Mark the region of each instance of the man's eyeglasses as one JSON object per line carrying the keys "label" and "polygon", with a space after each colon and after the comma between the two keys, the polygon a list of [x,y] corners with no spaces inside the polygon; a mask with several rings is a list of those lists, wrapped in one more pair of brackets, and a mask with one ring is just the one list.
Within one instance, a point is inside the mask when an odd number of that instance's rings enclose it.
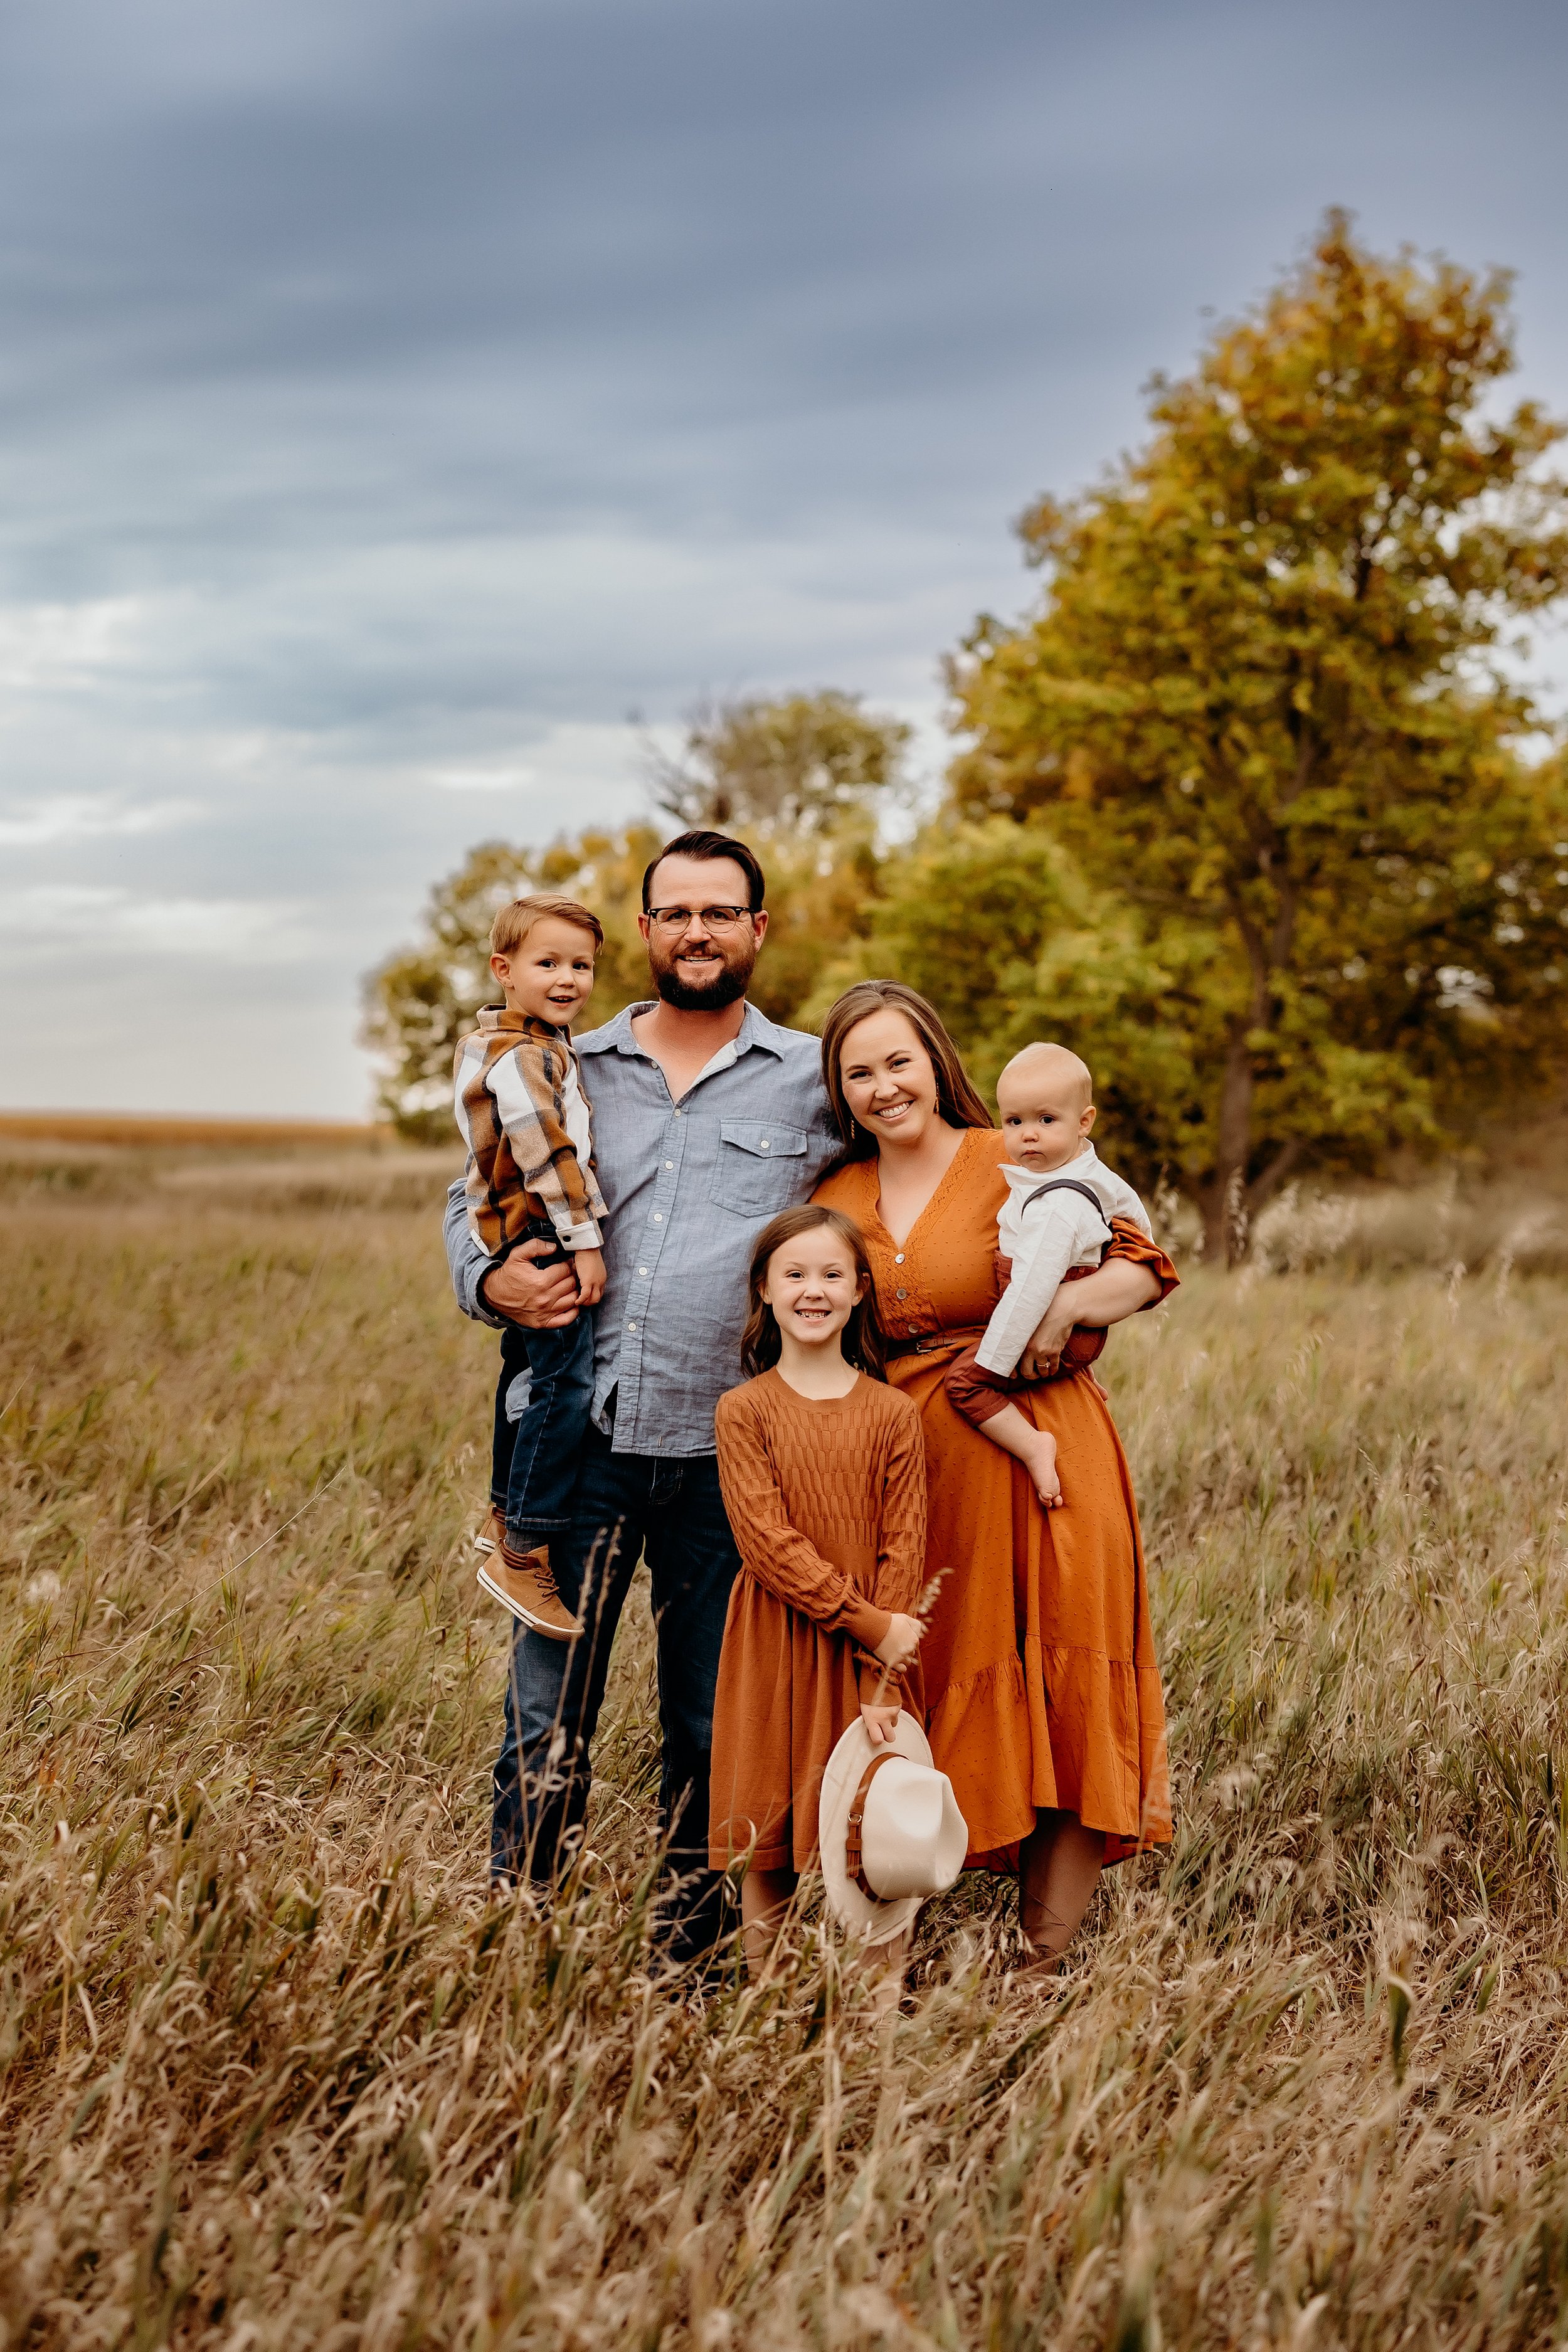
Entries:
{"label": "man's eyeglasses", "polygon": [[695,919],[710,935],[731,929],[752,918],[752,908],[720,905],[692,910],[680,906],[648,908],[647,919],[652,927],[663,932],[675,933],[687,930]]}

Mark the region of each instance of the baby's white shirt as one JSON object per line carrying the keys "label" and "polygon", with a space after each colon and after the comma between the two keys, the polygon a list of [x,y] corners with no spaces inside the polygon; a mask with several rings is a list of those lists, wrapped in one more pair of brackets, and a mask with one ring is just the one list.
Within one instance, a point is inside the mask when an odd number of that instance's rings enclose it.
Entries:
{"label": "baby's white shirt", "polygon": [[[1009,1191],[998,1218],[998,1248],[1013,1264],[1009,1286],[993,1313],[974,1360],[982,1370],[1011,1375],[1068,1269],[1076,1265],[1097,1266],[1110,1235],[1110,1220],[1113,1215],[1131,1220],[1152,1239],[1151,1222],[1137,1192],[1100,1160],[1091,1143],[1086,1143],[1076,1158],[1047,1174],[1004,1162],[1001,1171]],[[1030,1198],[1047,1185],[1057,1187],[1027,1208]],[[1096,1206],[1070,1185],[1081,1185],[1095,1197]]]}

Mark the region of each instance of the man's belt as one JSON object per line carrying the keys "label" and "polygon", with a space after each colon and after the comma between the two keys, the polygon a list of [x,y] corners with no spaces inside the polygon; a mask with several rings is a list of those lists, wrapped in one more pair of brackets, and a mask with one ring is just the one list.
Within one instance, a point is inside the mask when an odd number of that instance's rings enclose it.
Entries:
{"label": "man's belt", "polygon": [[960,1350],[983,1338],[989,1325],[982,1323],[967,1327],[958,1327],[888,1340],[884,1352],[889,1360],[913,1356],[931,1354],[951,1349]]}

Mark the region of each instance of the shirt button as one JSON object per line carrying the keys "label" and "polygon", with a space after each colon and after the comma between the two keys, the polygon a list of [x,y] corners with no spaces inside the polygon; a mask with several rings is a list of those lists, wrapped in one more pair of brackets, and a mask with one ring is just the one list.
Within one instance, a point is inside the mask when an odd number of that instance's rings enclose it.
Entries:
{"label": "shirt button", "polygon": [[904,1253],[900,1252],[895,1255],[894,1262],[897,1265],[904,1263]]}
{"label": "shirt button", "polygon": [[639,1276],[647,1276],[648,1270],[646,1266],[639,1266],[638,1270]]}
{"label": "shirt button", "polygon": [[906,1289],[900,1287],[896,1294],[898,1298],[901,1300],[905,1298],[908,1295]]}
{"label": "shirt button", "polygon": [[761,1150],[767,1150],[770,1147],[768,1139],[762,1139],[760,1147]]}
{"label": "shirt button", "polygon": [[662,1213],[653,1213],[653,1222],[662,1222]]}
{"label": "shirt button", "polygon": [[673,1161],[668,1160],[665,1163],[666,1170],[673,1170]]}
{"label": "shirt button", "polygon": [[635,1321],[628,1321],[626,1328],[628,1331],[636,1332],[637,1327]]}

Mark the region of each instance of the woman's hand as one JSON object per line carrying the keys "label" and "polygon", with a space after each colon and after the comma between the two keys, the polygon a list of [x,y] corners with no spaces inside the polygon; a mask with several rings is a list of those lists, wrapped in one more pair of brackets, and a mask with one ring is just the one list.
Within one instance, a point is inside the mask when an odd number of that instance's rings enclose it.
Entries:
{"label": "woman's hand", "polygon": [[1160,1282],[1150,1267],[1130,1260],[1111,1258],[1089,1276],[1060,1285],[1040,1325],[1023,1351],[1016,1370],[1025,1380],[1048,1379],[1055,1375],[1066,1340],[1076,1325],[1104,1328],[1147,1306],[1160,1292]]}
{"label": "woman's hand", "polygon": [[862,1719],[870,1743],[874,1748],[894,1745],[900,1709],[896,1704],[885,1705],[861,1704]]}
{"label": "woman's hand", "polygon": [[898,1670],[914,1654],[924,1630],[919,1618],[900,1612],[893,1612],[888,1631],[876,1646],[874,1654],[881,1664],[892,1671]]}
{"label": "woman's hand", "polygon": [[1081,1319],[1071,1295],[1086,1286],[1077,1282],[1061,1284],[1044,1318],[1025,1348],[1016,1370],[1026,1381],[1054,1378],[1058,1367],[1061,1352],[1073,1328]]}

